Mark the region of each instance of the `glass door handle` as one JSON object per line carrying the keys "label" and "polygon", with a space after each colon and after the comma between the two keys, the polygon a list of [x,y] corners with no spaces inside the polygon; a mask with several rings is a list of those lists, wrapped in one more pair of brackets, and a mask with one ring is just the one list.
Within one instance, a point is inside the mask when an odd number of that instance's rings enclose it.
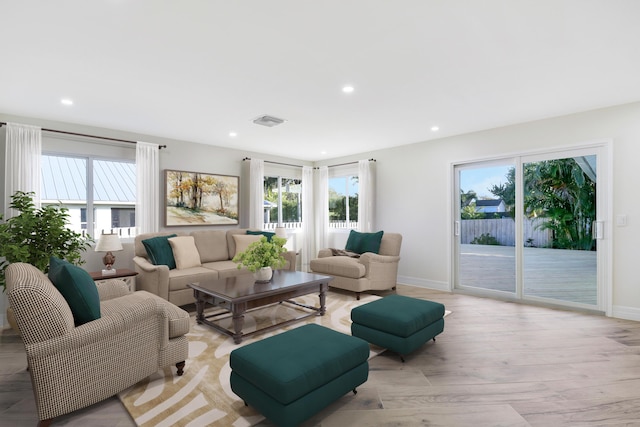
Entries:
{"label": "glass door handle", "polygon": [[455,221],[454,224],[454,235],[456,236],[460,236],[460,221]]}
{"label": "glass door handle", "polygon": [[593,224],[593,238],[597,240],[601,240],[604,239],[604,221],[594,221]]}

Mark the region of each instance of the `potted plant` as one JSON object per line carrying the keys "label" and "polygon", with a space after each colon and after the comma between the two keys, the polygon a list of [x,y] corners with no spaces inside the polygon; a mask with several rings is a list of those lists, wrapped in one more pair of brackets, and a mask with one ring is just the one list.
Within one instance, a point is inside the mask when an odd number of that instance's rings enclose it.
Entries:
{"label": "potted plant", "polygon": [[284,245],[287,240],[273,235],[270,241],[263,235],[260,240],[250,244],[246,250],[235,255],[233,261],[238,263],[238,269],[245,265],[249,271],[253,273],[257,282],[267,282],[272,278],[273,268],[283,267],[287,260],[281,255],[287,251]]}
{"label": "potted plant", "polygon": [[35,193],[18,191],[11,196],[11,207],[20,213],[0,223],[0,256],[2,260],[0,264],[0,285],[4,291],[6,287],[5,269],[10,263],[23,262],[31,264],[46,273],[49,267],[49,260],[51,256],[64,259],[75,265],[80,265],[85,262],[81,257],[81,253],[85,251],[93,240],[89,235],[85,236],[67,228],[69,216],[68,209],[61,206],[46,206],[36,209],[33,199]]}

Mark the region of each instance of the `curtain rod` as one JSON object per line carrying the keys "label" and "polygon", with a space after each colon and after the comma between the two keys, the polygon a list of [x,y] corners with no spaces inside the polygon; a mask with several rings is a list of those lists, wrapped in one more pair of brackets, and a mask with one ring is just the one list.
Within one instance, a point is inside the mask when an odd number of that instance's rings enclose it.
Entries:
{"label": "curtain rod", "polygon": [[[303,166],[272,161],[264,160],[265,163],[277,164],[280,165],[296,167],[301,167]],[[339,164],[326,166],[329,167],[336,167],[348,165],[356,164],[359,162],[357,161],[353,161],[355,162],[350,162]],[[242,159],[243,161],[250,160],[252,159],[250,157],[246,157]],[[370,158],[372,159],[367,159],[370,161],[376,162],[376,159]],[[319,167],[314,167],[314,169],[319,169]]]}
{"label": "curtain rod", "polygon": [[[113,141],[119,142],[136,144],[137,142],[135,141],[108,137],[91,135],[87,134],[56,130],[53,129],[41,128],[42,131],[65,134],[70,135],[76,136],[87,137],[97,139]],[[159,149],[166,148],[168,147],[165,145],[159,145]],[[5,122],[0,122],[0,127],[8,124]]]}
{"label": "curtain rod", "polygon": [[[352,161],[354,162],[340,163],[342,164],[328,165],[327,168],[336,167],[348,165],[357,164],[360,162],[356,161]],[[371,158],[367,160],[371,162],[376,162],[376,160],[377,159]],[[315,169],[319,169],[319,167],[315,167]]]}
{"label": "curtain rod", "polygon": [[[297,165],[279,162],[264,160],[264,163],[276,164],[285,166],[298,167],[302,167],[301,165]],[[243,161],[250,160],[252,159],[250,157],[246,157],[242,159]]]}

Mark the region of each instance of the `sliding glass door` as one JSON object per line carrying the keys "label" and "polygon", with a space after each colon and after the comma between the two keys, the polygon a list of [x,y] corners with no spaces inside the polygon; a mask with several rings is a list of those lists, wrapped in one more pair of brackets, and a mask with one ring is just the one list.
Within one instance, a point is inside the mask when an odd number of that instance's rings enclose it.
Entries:
{"label": "sliding glass door", "polygon": [[523,293],[525,298],[546,299],[594,306],[598,305],[597,260],[597,234],[598,230],[597,213],[597,155],[588,152],[524,158],[522,163],[523,177],[523,198],[522,221],[526,226],[523,230]]}
{"label": "sliding glass door", "polygon": [[456,286],[464,288],[471,288],[516,294],[516,235],[512,207],[496,194],[506,185],[506,177],[516,168],[512,162],[499,162],[481,163],[459,167],[457,172],[458,192],[456,232],[458,239],[458,273]]}
{"label": "sliding glass door", "polygon": [[607,187],[602,186],[602,148],[588,148],[514,157],[500,161],[468,163],[454,166],[454,204],[455,208],[454,237],[454,288],[466,290],[485,295],[502,295],[508,298],[546,302],[569,306],[604,310],[602,268],[609,269],[604,254],[599,254],[599,240],[604,238],[604,201],[600,191]]}

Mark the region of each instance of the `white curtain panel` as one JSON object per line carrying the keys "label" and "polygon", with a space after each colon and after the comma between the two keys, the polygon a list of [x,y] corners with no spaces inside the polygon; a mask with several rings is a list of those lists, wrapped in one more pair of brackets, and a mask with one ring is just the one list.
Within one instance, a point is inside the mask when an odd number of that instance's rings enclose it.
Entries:
{"label": "white curtain panel", "polygon": [[135,212],[137,233],[139,234],[159,231],[160,189],[159,158],[159,145],[151,143],[143,142],[138,141],[136,145],[136,208]]}
{"label": "white curtain panel", "polygon": [[316,202],[315,209],[315,239],[314,243],[315,247],[311,255],[314,258],[319,250],[328,246],[329,212],[329,200],[328,196],[329,186],[329,175],[327,166],[322,166],[315,170],[315,198]]}
{"label": "white curtain panel", "polygon": [[302,166],[302,239],[303,243],[301,249],[301,270],[305,272],[309,272],[309,266],[310,260],[316,257],[317,253],[315,250],[314,221],[314,213],[313,168],[309,166]]}
{"label": "white curtain panel", "polygon": [[40,207],[41,182],[42,133],[40,127],[13,123],[7,123],[5,159],[5,219],[18,213],[9,208],[11,197],[16,191],[35,192],[34,202],[36,207]]}
{"label": "white curtain panel", "polygon": [[249,211],[250,209],[249,224],[250,228],[262,230],[264,226],[264,161],[260,159],[250,159],[250,202]]}
{"label": "white curtain panel", "polygon": [[374,231],[375,223],[375,162],[368,160],[360,160],[358,163],[358,176],[359,180],[358,187],[359,192],[358,209],[358,227],[361,232],[370,232]]}

